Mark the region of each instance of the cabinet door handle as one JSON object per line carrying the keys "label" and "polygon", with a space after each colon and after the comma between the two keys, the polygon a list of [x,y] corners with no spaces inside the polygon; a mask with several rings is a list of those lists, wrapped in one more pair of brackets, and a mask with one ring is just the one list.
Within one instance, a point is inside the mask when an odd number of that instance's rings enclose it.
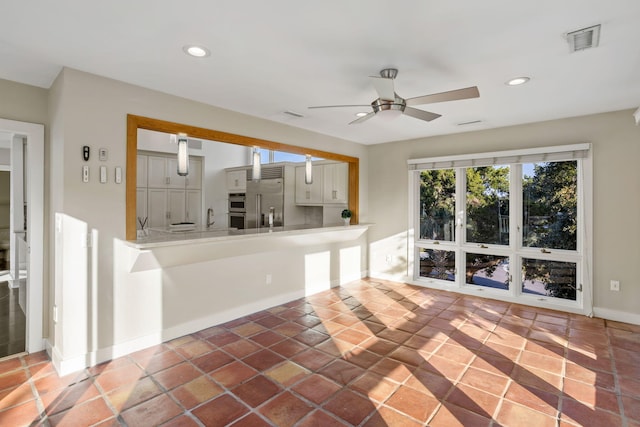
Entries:
{"label": "cabinet door handle", "polygon": [[332,193],[332,197],[334,200],[337,199],[337,190],[333,190]]}
{"label": "cabinet door handle", "polygon": [[169,211],[167,211],[166,214],[166,219],[170,219],[171,216]]}
{"label": "cabinet door handle", "polygon": [[310,190],[306,190],[305,194],[305,198],[308,199],[310,199]]}
{"label": "cabinet door handle", "polygon": [[167,185],[170,184],[170,177],[166,177],[165,180],[165,182]]}
{"label": "cabinet door handle", "polygon": [[187,178],[185,178],[185,183],[187,187],[189,184],[189,179]]}
{"label": "cabinet door handle", "polygon": [[239,186],[239,180],[237,179],[236,178],[234,182],[235,182],[234,186],[237,187]]}

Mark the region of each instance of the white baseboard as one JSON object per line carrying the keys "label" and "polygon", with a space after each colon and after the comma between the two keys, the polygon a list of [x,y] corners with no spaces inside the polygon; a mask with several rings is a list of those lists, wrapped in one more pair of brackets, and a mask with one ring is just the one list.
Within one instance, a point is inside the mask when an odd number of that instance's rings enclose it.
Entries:
{"label": "white baseboard", "polygon": [[47,341],[46,348],[49,355],[57,372],[61,376],[123,356],[180,337],[254,313],[304,297],[305,291],[295,291],[241,306],[181,324],[150,334],[95,351],[89,352],[79,356],[63,359],[58,350]]}
{"label": "white baseboard", "polygon": [[610,320],[633,324],[640,325],[640,314],[633,313],[599,307],[594,307],[593,310],[594,316]]}

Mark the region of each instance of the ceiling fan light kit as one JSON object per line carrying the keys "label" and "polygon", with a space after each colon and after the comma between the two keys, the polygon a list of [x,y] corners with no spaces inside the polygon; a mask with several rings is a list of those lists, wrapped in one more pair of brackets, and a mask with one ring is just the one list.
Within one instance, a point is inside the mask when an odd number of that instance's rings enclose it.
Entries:
{"label": "ceiling fan light kit", "polygon": [[[370,76],[371,81],[379,97],[370,104],[372,111],[364,114],[358,113],[359,117],[348,124],[358,124],[370,119],[370,118],[383,112],[385,116],[397,116],[404,114],[417,119],[429,122],[441,116],[440,114],[430,112],[412,107],[414,105],[421,105],[425,104],[475,98],[479,97],[479,92],[476,86],[444,92],[405,99],[397,95],[394,88],[394,80],[398,74],[398,70],[394,68],[387,68],[380,71],[380,76]],[[319,106],[309,107],[310,109],[317,108],[364,107],[366,105],[332,105],[330,106]]]}

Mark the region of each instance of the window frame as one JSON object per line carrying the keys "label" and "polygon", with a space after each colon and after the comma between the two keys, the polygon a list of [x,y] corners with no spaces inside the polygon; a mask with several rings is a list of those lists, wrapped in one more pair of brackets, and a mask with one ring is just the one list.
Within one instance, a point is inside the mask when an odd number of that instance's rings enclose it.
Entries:
{"label": "window frame", "polygon": [[[590,315],[593,311],[592,258],[592,153],[590,143],[558,146],[418,159],[408,159],[409,174],[408,263],[408,282],[416,285],[452,291],[464,294],[475,295],[511,302]],[[523,206],[522,185],[522,165],[528,163],[569,161],[577,161],[577,217],[578,225],[576,250],[548,249],[549,253],[544,253],[545,248],[523,246],[522,217]],[[466,253],[483,253],[509,257],[510,272],[521,271],[523,260],[532,258],[553,261],[571,262],[576,264],[576,283],[581,287],[581,291],[576,291],[576,301],[548,296],[542,296],[523,292],[521,275],[512,277],[507,290],[466,283]],[[466,241],[466,168],[489,165],[509,165],[509,245],[483,244]],[[420,172],[434,169],[454,169],[456,178],[456,229],[454,241],[440,241],[420,238]],[[420,276],[420,259],[419,254],[421,249],[449,250],[455,251],[456,277],[455,282]]]}

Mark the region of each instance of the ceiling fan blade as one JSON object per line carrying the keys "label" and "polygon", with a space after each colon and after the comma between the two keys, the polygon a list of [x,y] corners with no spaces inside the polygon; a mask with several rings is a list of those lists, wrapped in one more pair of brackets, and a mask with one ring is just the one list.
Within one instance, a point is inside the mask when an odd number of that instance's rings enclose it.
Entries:
{"label": "ceiling fan blade", "polygon": [[425,104],[449,101],[466,99],[479,97],[479,92],[477,86],[472,87],[433,94],[417,97],[406,99],[406,105],[421,105]]}
{"label": "ceiling fan blade", "polygon": [[363,122],[370,119],[371,118],[376,114],[375,112],[371,112],[366,115],[361,117],[349,123],[349,125],[354,124],[362,123]]}
{"label": "ceiling fan blade", "polygon": [[351,107],[371,107],[370,103],[365,105],[337,105],[317,106],[313,106],[307,107],[310,109],[328,108],[332,108]]}
{"label": "ceiling fan blade", "polygon": [[394,80],[390,78],[378,77],[374,76],[370,76],[371,81],[376,90],[381,100],[394,101],[395,99]]}
{"label": "ceiling fan blade", "polygon": [[434,113],[414,108],[410,107],[405,107],[404,111],[403,113],[412,117],[422,120],[427,121],[431,121],[441,116],[441,115]]}

